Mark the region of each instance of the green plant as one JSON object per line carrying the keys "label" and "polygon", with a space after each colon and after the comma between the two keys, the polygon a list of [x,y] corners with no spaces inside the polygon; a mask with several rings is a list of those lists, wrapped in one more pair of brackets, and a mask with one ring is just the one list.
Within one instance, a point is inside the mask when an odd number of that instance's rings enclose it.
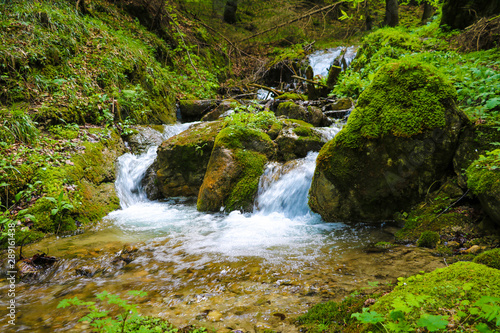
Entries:
{"label": "green plant", "polygon": [[29,144],[33,143],[39,134],[39,129],[35,126],[37,125],[26,112],[25,110],[17,109],[12,109],[9,113],[3,112],[2,116],[3,120],[0,127],[0,141],[11,142],[19,141],[24,143]]}
{"label": "green plant", "polygon": [[58,227],[56,233],[58,235],[64,215],[67,211],[74,209],[74,206],[68,201],[64,200],[64,191],[61,191],[57,199],[52,197],[45,197],[45,199],[55,204],[55,207],[51,210],[51,214],[55,219],[56,223],[58,223]]}
{"label": "green plant", "polygon": [[[117,333],[133,332],[142,333],[175,333],[179,331],[169,323],[159,318],[149,317],[143,317],[138,313],[138,304],[132,304],[116,295],[104,291],[96,295],[97,299],[100,301],[101,307],[99,307],[97,303],[93,301],[83,301],[76,297],[60,301],[57,308],[66,308],[72,306],[85,307],[88,313],[79,320],[89,322],[94,332]],[[144,297],[148,294],[143,291],[136,290],[128,291],[128,295],[139,297]],[[203,333],[207,330],[202,327],[200,328],[194,328],[184,331],[192,333]],[[113,310],[104,310],[101,308],[105,304]]]}

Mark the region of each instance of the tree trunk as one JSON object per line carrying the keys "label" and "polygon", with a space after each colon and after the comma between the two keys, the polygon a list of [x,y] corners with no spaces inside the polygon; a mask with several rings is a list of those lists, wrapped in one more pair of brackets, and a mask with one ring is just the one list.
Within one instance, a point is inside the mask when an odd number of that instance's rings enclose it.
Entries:
{"label": "tree trunk", "polygon": [[386,0],[386,10],[384,24],[386,26],[394,27],[398,25],[399,21],[398,9],[399,9],[397,0]]}
{"label": "tree trunk", "polygon": [[230,24],[234,24],[237,20],[236,16],[237,8],[237,4],[238,6],[237,0],[227,0],[224,11],[224,15],[223,17],[224,21]]}
{"label": "tree trunk", "polygon": [[373,17],[372,19],[370,8],[369,8],[367,0],[365,0],[365,27],[367,31],[368,31],[372,30],[373,26]]}
{"label": "tree trunk", "polygon": [[423,4],[423,12],[421,20],[422,25],[423,24],[425,24],[429,18],[431,18],[434,13],[435,9],[434,8],[428,1],[424,1]]}

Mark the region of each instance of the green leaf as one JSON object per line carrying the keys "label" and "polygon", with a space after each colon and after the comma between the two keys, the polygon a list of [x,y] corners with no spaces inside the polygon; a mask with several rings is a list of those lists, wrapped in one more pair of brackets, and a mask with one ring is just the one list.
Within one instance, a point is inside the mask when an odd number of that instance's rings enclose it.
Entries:
{"label": "green leaf", "polygon": [[375,311],[368,311],[368,308],[364,308],[362,313],[355,313],[350,316],[354,317],[363,323],[370,324],[375,324],[384,321],[384,317]]}
{"label": "green leaf", "polygon": [[55,208],[51,210],[51,214],[54,215],[56,215],[59,211],[59,209],[57,208]]}
{"label": "green leaf", "polygon": [[445,316],[428,315],[424,315],[417,321],[417,325],[420,327],[425,327],[431,332],[446,328],[449,323],[448,321],[447,321]]}
{"label": "green leaf", "polygon": [[405,318],[405,313],[399,310],[395,310],[390,313],[390,318],[395,321],[402,319],[401,320]]}
{"label": "green leaf", "polygon": [[483,323],[480,323],[475,327],[479,332],[484,333],[494,333],[494,331],[489,328],[487,324]]}

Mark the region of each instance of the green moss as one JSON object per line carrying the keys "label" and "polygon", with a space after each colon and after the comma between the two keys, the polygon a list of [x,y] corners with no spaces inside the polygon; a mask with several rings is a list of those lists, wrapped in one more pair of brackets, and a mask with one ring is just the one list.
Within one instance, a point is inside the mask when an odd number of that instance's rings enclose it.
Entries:
{"label": "green moss", "polygon": [[491,191],[493,187],[497,187],[500,186],[500,149],[496,149],[496,150],[486,153],[486,156],[482,155],[468,167],[466,173],[468,178],[467,183],[468,186],[472,191],[476,195]]}
{"label": "green moss", "polygon": [[485,265],[492,268],[499,269],[500,271],[500,248],[495,248],[497,249],[488,250],[474,258],[473,262],[476,263]]}
{"label": "green moss", "polygon": [[225,204],[226,211],[231,211],[242,208],[246,210],[252,205],[258,189],[258,184],[266,163],[267,163],[267,159],[265,155],[256,152],[239,149],[236,149],[234,155],[235,159],[238,164],[241,171],[241,174],[233,187],[232,187],[231,192],[226,201]]}
{"label": "green moss", "polygon": [[302,120],[294,119],[287,119],[286,118],[285,123],[296,124],[297,124],[301,127],[306,127],[310,128],[314,127],[313,125]]}
{"label": "green moss", "polygon": [[336,144],[355,148],[360,146],[364,139],[373,139],[389,134],[404,137],[410,137],[420,133],[425,130],[442,127],[446,125],[445,107],[442,100],[456,98],[456,92],[447,79],[442,76],[436,68],[416,61],[407,59],[398,62],[387,64],[378,71],[370,86],[361,94],[356,107],[350,116],[346,125],[334,139]]}
{"label": "green moss", "polygon": [[420,247],[435,248],[439,242],[440,241],[440,237],[438,233],[433,231],[423,231],[416,243],[418,247]]}
{"label": "green moss", "polygon": [[382,313],[389,313],[395,308],[395,304],[399,304],[419,299],[419,311],[413,311],[408,314],[409,318],[419,316],[421,312],[443,315],[452,320],[451,314],[456,312],[459,309],[465,312],[478,300],[483,296],[500,297],[500,284],[492,282],[495,281],[500,281],[500,271],[481,265],[469,262],[458,262],[447,267],[439,269],[423,275],[418,274],[405,279],[401,279],[396,288],[390,293],[380,298],[370,309]]}
{"label": "green moss", "polygon": [[332,301],[317,304],[310,308],[307,313],[298,317],[297,323],[304,326],[305,329],[309,332],[354,332],[363,332],[362,328],[357,325],[353,325],[357,321],[350,315],[357,312],[361,312],[365,301],[370,298],[374,297],[379,295],[366,295],[364,296],[349,296],[342,301],[338,302]]}
{"label": "green moss", "polygon": [[299,100],[306,101],[307,99],[307,95],[305,95],[294,93],[287,93],[280,95],[275,99],[282,100]]}

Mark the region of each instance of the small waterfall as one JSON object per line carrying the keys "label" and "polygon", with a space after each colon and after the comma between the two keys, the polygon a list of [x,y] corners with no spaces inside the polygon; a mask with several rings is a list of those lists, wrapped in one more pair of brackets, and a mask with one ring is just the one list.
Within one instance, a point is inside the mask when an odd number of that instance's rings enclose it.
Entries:
{"label": "small waterfall", "polygon": [[[115,182],[115,186],[120,203],[122,209],[126,208],[141,202],[147,201],[146,194],[142,189],[141,182],[146,172],[156,159],[157,153],[157,146],[151,146],[146,153],[138,156],[130,153],[126,153],[118,158],[118,174]],[[173,136],[182,132],[187,129],[195,123],[184,123],[186,124],[165,125],[162,135],[165,140]]]}
{"label": "small waterfall", "polygon": [[[309,55],[309,63],[313,69],[314,75],[318,75],[324,77],[328,75],[328,71],[333,62],[342,52],[345,47],[331,48],[333,49],[321,50],[317,51]],[[347,65],[348,67],[356,55],[356,48],[353,46],[348,47],[344,56]]]}
{"label": "small waterfall", "polygon": [[273,162],[268,164],[264,173],[260,180],[259,189],[254,211],[258,214],[268,215],[274,213],[281,213],[286,217],[291,219],[310,214],[310,210],[308,206],[308,194],[315,168],[315,163],[318,153],[316,152],[309,152],[305,158],[292,161],[282,164]]}

